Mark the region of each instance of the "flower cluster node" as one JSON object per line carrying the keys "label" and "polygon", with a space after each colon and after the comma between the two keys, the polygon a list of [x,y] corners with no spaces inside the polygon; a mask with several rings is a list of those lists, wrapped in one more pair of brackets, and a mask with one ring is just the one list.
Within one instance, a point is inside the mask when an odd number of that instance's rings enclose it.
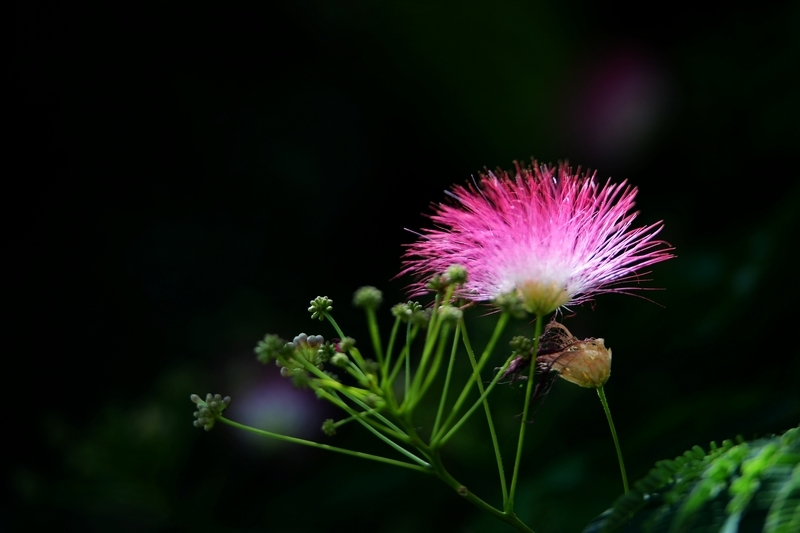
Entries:
{"label": "flower cluster node", "polygon": [[515,318],[525,318],[528,314],[526,307],[520,295],[516,291],[514,292],[502,294],[493,299],[493,304],[503,312],[507,312]]}
{"label": "flower cluster node", "polygon": [[309,336],[304,333],[300,333],[300,334],[294,337],[291,344],[291,348],[295,350],[299,348],[316,348],[320,346],[324,343],[324,337],[320,335],[313,335]]}
{"label": "flower cluster node", "polygon": [[323,423],[321,428],[324,433],[328,436],[334,436],[336,433],[336,428],[335,423],[333,419],[326,419]]}
{"label": "flower cluster node", "polygon": [[325,342],[324,336],[301,333],[290,342],[286,342],[274,335],[267,335],[264,341],[259,342],[256,350],[259,360],[266,362],[274,359],[280,370],[281,376],[292,379],[294,384],[299,387],[304,388],[308,386],[310,377],[307,373],[310,365],[322,370],[325,364],[340,352],[337,349],[340,341],[336,339],[330,342]]}
{"label": "flower cluster node", "polygon": [[514,336],[509,344],[512,350],[512,355],[526,359],[530,359],[533,354],[533,347],[534,343],[533,339],[522,336]]}
{"label": "flower cluster node", "polygon": [[419,302],[409,301],[410,302],[397,304],[392,307],[392,314],[396,317],[400,318],[403,322],[407,323],[409,322],[413,325],[426,326],[430,319],[430,310],[425,309]]}
{"label": "flower cluster node", "polygon": [[342,352],[347,352],[353,348],[356,344],[356,340],[351,337],[346,337],[340,341],[336,347],[337,351]]}
{"label": "flower cluster node", "polygon": [[371,310],[376,310],[382,302],[382,292],[376,288],[371,286],[365,286],[360,288],[354,293],[353,300],[354,306]]}
{"label": "flower cluster node", "polygon": [[263,341],[259,341],[254,350],[257,356],[257,360],[264,364],[266,364],[281,357],[286,357],[291,356],[293,349],[287,346],[286,341],[278,336],[273,334],[266,334]]}
{"label": "flower cluster node", "polygon": [[312,313],[311,315],[311,319],[316,319],[323,320],[328,313],[332,310],[332,305],[333,301],[325,296],[319,296],[310,301],[310,306],[307,310]]}
{"label": "flower cluster node", "polygon": [[196,420],[192,423],[196,427],[203,427],[206,431],[210,431],[216,422],[216,418],[222,415],[223,411],[227,408],[231,401],[229,396],[223,397],[219,394],[212,395],[210,393],[206,395],[205,400],[201,399],[198,395],[192,394],[189,399],[198,406],[198,410],[193,413]]}
{"label": "flower cluster node", "polygon": [[349,358],[346,354],[342,353],[338,353],[330,359],[330,363],[338,367],[343,368],[347,366],[349,362]]}
{"label": "flower cluster node", "polygon": [[467,270],[464,266],[460,265],[450,265],[445,272],[445,277],[451,284],[456,285],[461,285],[465,284],[468,278]]}
{"label": "flower cluster node", "polygon": [[442,321],[446,323],[456,324],[463,316],[463,311],[460,309],[451,305],[442,305],[439,309],[439,316]]}
{"label": "flower cluster node", "polygon": [[412,326],[418,326],[423,328],[427,327],[431,319],[432,314],[431,309],[424,309],[420,311],[415,312],[410,316],[409,321]]}
{"label": "flower cluster node", "polygon": [[441,294],[443,294],[449,285],[449,281],[443,274],[437,273],[432,275],[424,287],[429,291]]}

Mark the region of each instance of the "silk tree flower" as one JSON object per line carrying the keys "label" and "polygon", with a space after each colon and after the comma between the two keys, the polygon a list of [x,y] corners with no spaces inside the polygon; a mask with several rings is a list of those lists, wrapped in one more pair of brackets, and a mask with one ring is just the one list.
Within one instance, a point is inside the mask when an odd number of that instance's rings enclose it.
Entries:
{"label": "silk tree flower", "polygon": [[436,228],[423,230],[418,241],[407,246],[401,274],[413,274],[417,280],[409,287],[413,295],[423,294],[428,279],[456,263],[466,267],[469,277],[457,295],[475,301],[486,301],[510,294],[519,297],[527,311],[538,316],[592,300],[600,293],[624,293],[643,288],[630,283],[638,283],[641,269],[673,257],[670,244],[655,238],[664,226],[661,221],[644,227],[631,227],[639,212],[632,211],[637,189],[626,183],[597,185],[594,173],[575,171],[562,162],[557,169],[533,161],[532,167],[523,168],[516,162],[516,177],[501,170],[481,175],[481,183],[455,187],[447,194],[455,201],[436,205],[431,218]]}

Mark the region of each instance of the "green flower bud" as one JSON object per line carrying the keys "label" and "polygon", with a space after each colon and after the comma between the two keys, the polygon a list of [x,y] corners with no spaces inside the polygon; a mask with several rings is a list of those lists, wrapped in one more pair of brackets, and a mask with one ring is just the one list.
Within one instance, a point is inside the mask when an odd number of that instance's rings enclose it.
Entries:
{"label": "green flower bud", "polygon": [[426,286],[427,289],[433,292],[442,293],[448,287],[449,283],[447,279],[443,275],[439,274],[434,274],[427,283]]}
{"label": "green flower bud", "polygon": [[466,268],[461,265],[452,265],[446,270],[445,275],[448,280],[453,284],[458,285],[463,285],[467,280],[467,272]]}
{"label": "green flower bud", "polygon": [[316,319],[323,320],[326,315],[332,310],[332,301],[325,296],[319,296],[310,302],[310,306],[307,310],[312,313],[312,319]]}
{"label": "green flower bud", "polygon": [[333,419],[326,419],[322,425],[322,430],[325,434],[329,436],[333,436],[336,434],[336,430],[335,423]]}
{"label": "green flower bud", "polygon": [[413,325],[417,325],[421,327],[426,328],[431,318],[431,309],[421,309],[414,312],[413,313],[408,321]]}
{"label": "green flower bud", "polygon": [[463,311],[459,308],[448,305],[442,305],[439,309],[439,316],[442,321],[452,323],[457,323],[461,319],[463,315]]}
{"label": "green flower bud", "polygon": [[517,293],[508,293],[499,296],[492,301],[494,305],[504,312],[508,312],[515,318],[525,318],[528,314],[525,308],[523,299]]}
{"label": "green flower bud", "polygon": [[218,394],[207,394],[204,401],[197,394],[192,394],[189,399],[199,407],[193,414],[196,419],[192,424],[196,427],[203,427],[206,431],[210,431],[213,427],[217,418],[222,415],[223,411],[227,408],[231,401],[229,396],[223,397]]}
{"label": "green flower bud", "polygon": [[346,337],[340,341],[338,345],[338,350],[342,352],[347,352],[354,347],[356,343],[355,339],[350,337]]}
{"label": "green flower bud", "polygon": [[374,310],[378,308],[382,301],[382,295],[381,291],[374,287],[370,286],[360,287],[354,294],[353,304],[357,307]]}
{"label": "green flower bud", "polygon": [[258,344],[254,350],[257,356],[257,360],[262,363],[266,364],[281,357],[289,357],[291,354],[291,348],[287,349],[286,342],[277,335],[267,334],[262,341],[259,341]]}
{"label": "green flower bud", "polygon": [[343,368],[347,366],[349,361],[348,356],[343,353],[338,353],[330,359],[331,364],[335,366]]}
{"label": "green flower bud", "polygon": [[533,350],[533,340],[523,336],[515,336],[509,343],[512,349],[512,355],[525,358],[530,358]]}

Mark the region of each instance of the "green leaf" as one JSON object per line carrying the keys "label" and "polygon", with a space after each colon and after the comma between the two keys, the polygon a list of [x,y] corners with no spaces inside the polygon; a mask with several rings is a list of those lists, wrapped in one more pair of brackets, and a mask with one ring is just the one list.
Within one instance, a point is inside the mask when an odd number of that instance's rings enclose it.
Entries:
{"label": "green leaf", "polygon": [[738,445],[728,439],[719,446],[712,442],[707,453],[698,445],[673,460],[659,461],[645,477],[635,483],[629,493],[617,499],[611,507],[592,521],[583,533],[598,533],[616,531],[640,531],[657,533],[712,532],[735,533],[739,532],[792,533],[800,530],[800,428],[794,428],[779,436],[772,436],[749,442],[737,437]]}

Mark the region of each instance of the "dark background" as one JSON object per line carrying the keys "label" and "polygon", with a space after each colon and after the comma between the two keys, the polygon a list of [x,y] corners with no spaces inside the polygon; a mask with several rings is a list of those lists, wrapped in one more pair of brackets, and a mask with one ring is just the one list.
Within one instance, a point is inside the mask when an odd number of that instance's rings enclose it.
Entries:
{"label": "dark background", "polygon": [[[353,290],[368,283],[384,289],[386,324],[389,305],[404,298],[399,256],[433,202],[480,170],[530,158],[597,168],[599,178],[627,179],[639,188],[640,224],[665,220],[662,236],[676,248],[677,259],[653,267],[650,300],[605,295],[566,321],[577,337],[602,336],[614,352],[614,374],[606,387],[632,480],[644,475],[654,462],[708,441],[785,431],[800,420],[796,330],[798,209],[800,201],[796,161],[800,107],[794,73],[800,71],[800,12],[796,5],[701,10],[693,4],[653,6],[640,14],[606,2],[307,2],[271,3],[254,11],[219,5],[167,7],[32,4],[8,19],[14,30],[5,76],[14,96],[7,100],[7,219],[11,348],[6,353],[5,487],[0,530],[199,531],[505,531],[510,529],[475,510],[436,480],[349,458],[245,437],[227,426],[206,433],[192,427],[190,393],[218,392],[234,396],[230,417],[264,428],[322,441],[321,421],[337,414],[256,362],[251,349],[264,333],[334,335],[325,324],[309,321],[306,302],[322,293],[334,299],[337,321],[366,347],[363,318],[348,305]],[[517,509],[537,531],[578,531],[621,492],[614,450],[599,403],[591,391],[560,382],[537,413],[527,445]],[[447,453],[455,475],[477,493],[497,505],[499,495],[486,427],[477,419]],[[522,396],[506,387],[498,392],[496,414],[507,463],[511,463]],[[346,427],[332,443],[375,453],[393,453],[357,427]],[[473,338],[492,327],[493,318],[474,312]],[[507,333],[531,335],[531,325],[518,321]]]}

